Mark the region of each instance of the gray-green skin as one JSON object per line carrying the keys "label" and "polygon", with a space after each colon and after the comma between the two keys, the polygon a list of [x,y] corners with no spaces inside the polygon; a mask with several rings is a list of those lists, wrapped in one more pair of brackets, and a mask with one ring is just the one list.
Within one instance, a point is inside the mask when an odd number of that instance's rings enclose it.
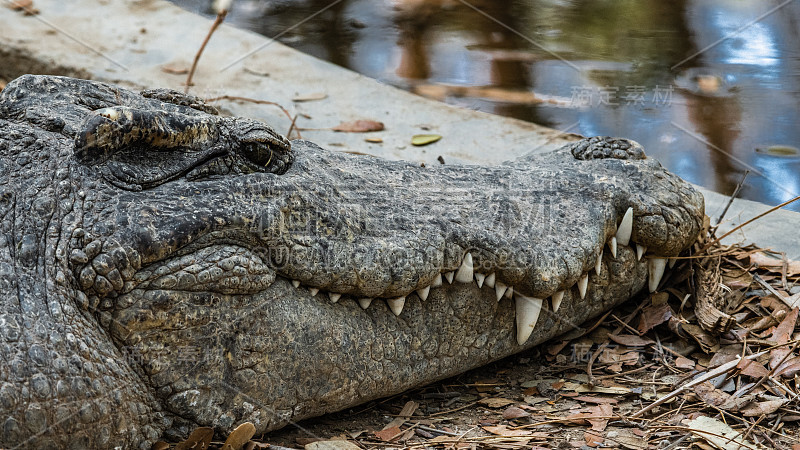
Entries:
{"label": "gray-green skin", "polygon": [[[647,256],[675,256],[695,240],[703,218],[703,196],[642,153],[637,143],[607,137],[584,140],[547,155],[525,157],[498,167],[428,166],[332,152],[305,141],[287,142],[262,123],[218,116],[198,99],[166,91],[149,91],[146,97],[103,83],[47,76],[24,76],[8,84],[0,101],[0,447],[146,448],[159,437],[183,437],[197,425],[214,426],[221,434],[248,420],[259,432],[439,380],[533,346],[568,330],[638,293],[647,281]],[[514,298],[496,299],[494,288],[456,281],[431,288],[425,301],[414,291],[430,285],[441,274],[458,269],[467,251],[473,256],[475,273],[493,274],[520,294],[546,300],[532,335],[521,346],[516,342]],[[612,256],[606,246],[599,276],[594,271],[596,259],[629,206],[634,210],[632,242]],[[400,315],[391,312],[385,299],[407,297]],[[581,299],[575,284],[588,271],[590,280],[585,299]],[[548,298],[558,290],[567,291],[556,315]],[[638,261],[633,243],[647,245],[647,255]],[[376,298],[365,310],[357,299]],[[329,293],[343,294],[337,303],[329,300]],[[171,128],[158,125],[172,117]]]}

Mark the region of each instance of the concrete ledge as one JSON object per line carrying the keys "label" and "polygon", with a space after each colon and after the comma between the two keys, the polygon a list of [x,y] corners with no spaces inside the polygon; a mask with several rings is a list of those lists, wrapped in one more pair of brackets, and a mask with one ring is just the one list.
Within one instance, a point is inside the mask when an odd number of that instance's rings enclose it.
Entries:
{"label": "concrete ledge", "polygon": [[[311,130],[303,132],[303,137],[330,148],[434,164],[441,155],[447,163],[496,164],[532,152],[552,151],[575,136],[526,122],[453,107],[418,97],[291,49],[254,33],[223,25],[209,42],[196,74],[192,93],[206,97],[225,95],[254,98],[278,103],[300,116],[297,125]],[[209,29],[210,22],[162,0],[122,1],[77,0],[69,2],[36,0],[39,16],[24,16],[7,8],[0,8],[0,38],[4,44],[0,49],[0,76],[10,80],[24,73],[45,73],[75,76],[117,83],[131,87],[168,87],[182,91],[185,75],[174,75],[162,71],[163,66],[189,67],[196,51]],[[754,242],[786,253],[789,258],[800,259],[800,212],[776,211],[733,235],[726,242]],[[263,119],[285,134],[291,122],[277,107],[227,101],[219,104],[227,113]],[[770,208],[757,202],[735,200],[720,228],[723,232]],[[355,119],[379,120],[387,126],[385,131],[370,134],[336,133],[324,129]],[[715,219],[727,203],[727,196],[701,189],[706,198],[708,214]],[[420,133],[437,133],[445,137],[437,143],[423,148],[410,146],[411,136]],[[293,102],[293,97],[324,92],[326,99],[303,103]],[[368,136],[384,139],[382,144],[369,143],[364,140]]]}

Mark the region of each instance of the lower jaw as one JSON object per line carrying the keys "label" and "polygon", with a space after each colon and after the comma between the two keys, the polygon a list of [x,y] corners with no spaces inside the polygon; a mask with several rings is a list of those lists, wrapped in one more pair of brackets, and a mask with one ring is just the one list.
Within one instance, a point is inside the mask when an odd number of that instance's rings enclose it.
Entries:
{"label": "lower jaw", "polygon": [[[175,348],[185,344],[201,349],[198,359],[163,358],[158,370],[147,373],[167,408],[183,417],[176,424],[198,424],[230,429],[243,421],[252,421],[260,432],[279,428],[292,421],[340,410],[372,399],[387,396],[451,376],[526,349],[578,327],[583,322],[634,296],[647,283],[647,261],[636,259],[635,249],[621,246],[615,259],[607,259],[599,276],[591,271],[586,295],[582,300],[577,288],[567,290],[556,314],[547,298],[530,337],[521,346],[517,342],[514,300],[506,298],[497,301],[495,289],[470,283],[454,283],[432,288],[425,302],[413,295],[408,298],[401,314],[396,316],[385,302],[376,302],[364,311],[355,299],[344,297],[335,303],[312,297],[305,288],[295,288],[290,281],[279,277],[267,291],[253,296],[227,296],[212,294],[214,305],[194,305],[176,298],[174,305],[160,305],[173,320],[180,320],[181,328],[166,326],[164,322],[134,320],[136,311],[118,311],[116,315],[129,332],[122,340],[135,345],[155,341]],[[157,353],[144,347],[142,359],[155,358]],[[141,303],[130,308],[146,308]]]}

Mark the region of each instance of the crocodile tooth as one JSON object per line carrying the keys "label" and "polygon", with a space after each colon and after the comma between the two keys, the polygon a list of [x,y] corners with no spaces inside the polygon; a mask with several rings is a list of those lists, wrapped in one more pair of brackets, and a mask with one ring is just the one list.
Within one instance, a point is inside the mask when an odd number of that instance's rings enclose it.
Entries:
{"label": "crocodile tooth", "polygon": [[447,280],[449,284],[452,284],[454,279],[455,271],[449,271],[451,272],[446,272],[444,275],[445,279]]}
{"label": "crocodile tooth", "polygon": [[513,297],[514,290],[513,286],[508,286],[504,295],[505,299],[506,298],[512,299]]}
{"label": "crocodile tooth", "polygon": [[629,245],[630,238],[632,233],[633,221],[633,211],[630,206],[626,211],[623,217],[616,234],[616,238],[618,243],[625,246]]}
{"label": "crocodile tooth", "polygon": [[677,262],[677,259],[673,258],[669,258],[668,261],[668,268],[673,269]]}
{"label": "crocodile tooth", "polygon": [[505,293],[508,287],[505,284],[498,280],[495,285],[496,295],[498,303],[499,302]]}
{"label": "crocodile tooth", "polygon": [[473,279],[474,270],[473,269],[473,259],[471,253],[467,252],[463,259],[462,264],[459,268],[455,276],[456,281],[463,283],[471,283]]}
{"label": "crocodile tooth", "polygon": [[639,244],[636,244],[636,248],[637,260],[641,260],[642,256],[646,253],[647,247]]}
{"label": "crocodile tooth", "polygon": [[309,288],[309,292],[310,292],[312,296],[316,296],[319,291],[319,289],[317,288]]}
{"label": "crocodile tooth", "polygon": [[362,309],[366,310],[370,305],[373,300],[373,298],[360,298],[357,300]]}
{"label": "crocodile tooth", "polygon": [[484,284],[491,288],[495,288],[495,273],[490,273],[485,279]]}
{"label": "crocodile tooth", "polygon": [[523,345],[528,339],[532,333],[537,322],[543,305],[543,299],[535,298],[517,294],[515,302],[516,321],[517,331],[517,341],[519,345]]}
{"label": "crocodile tooth", "polygon": [[442,285],[442,275],[440,274],[438,274],[433,280],[431,284],[432,287],[437,287]]}
{"label": "crocodile tooth", "polygon": [[599,274],[600,276],[602,261],[603,251],[602,248],[597,257],[597,258],[595,266],[595,270],[598,276]]}
{"label": "crocodile tooth", "polygon": [[482,288],[486,278],[486,274],[476,273],[474,275],[476,281],[477,287]]}
{"label": "crocodile tooth", "polygon": [[666,258],[651,258],[648,262],[648,267],[649,275],[648,279],[649,283],[649,291],[654,292],[656,291],[660,283],[665,270],[666,264]]}
{"label": "crocodile tooth", "polygon": [[608,241],[608,245],[610,249],[612,256],[612,257],[616,258],[617,252],[617,241],[616,236],[612,236]]}
{"label": "crocodile tooth", "polygon": [[585,273],[581,278],[578,283],[578,287],[581,299],[584,299],[587,291],[589,274]]}
{"label": "crocodile tooth", "polygon": [[386,301],[389,307],[393,313],[397,316],[399,316],[403,310],[406,298],[404,297],[400,297],[393,299],[387,299]]}
{"label": "crocodile tooth", "polygon": [[296,288],[298,288],[300,285],[300,281],[298,280],[292,280],[292,285]]}
{"label": "crocodile tooth", "polygon": [[421,300],[424,301],[426,300],[429,294],[430,288],[430,286],[427,286],[416,291]]}
{"label": "crocodile tooth", "polygon": [[557,312],[563,300],[565,293],[566,292],[562,290],[557,292],[553,295],[551,301],[552,299],[553,312]]}
{"label": "crocodile tooth", "polygon": [[332,302],[335,303],[341,298],[341,294],[339,293],[337,293],[329,292],[329,297]]}

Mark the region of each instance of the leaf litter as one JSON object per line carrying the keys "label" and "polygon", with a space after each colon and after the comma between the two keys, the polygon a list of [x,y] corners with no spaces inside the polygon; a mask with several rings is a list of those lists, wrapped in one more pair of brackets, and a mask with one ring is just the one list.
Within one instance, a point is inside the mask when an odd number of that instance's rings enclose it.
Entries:
{"label": "leaf litter", "polygon": [[[709,226],[687,256],[678,258],[671,277],[660,292],[644,294],[581,327],[582,332],[555,339],[532,350],[443,381],[351,409],[302,422],[298,425],[253,438],[254,427],[242,425],[228,437],[232,449],[342,448],[531,449],[606,448],[643,449],[675,448],[730,449],[800,449],[800,335],[797,331],[800,308],[794,304],[800,290],[800,262],[788,260],[784,255],[749,246],[721,245]],[[229,443],[210,442],[209,428],[199,428],[185,441],[172,448],[220,448]],[[154,448],[169,448],[163,441]]]}

